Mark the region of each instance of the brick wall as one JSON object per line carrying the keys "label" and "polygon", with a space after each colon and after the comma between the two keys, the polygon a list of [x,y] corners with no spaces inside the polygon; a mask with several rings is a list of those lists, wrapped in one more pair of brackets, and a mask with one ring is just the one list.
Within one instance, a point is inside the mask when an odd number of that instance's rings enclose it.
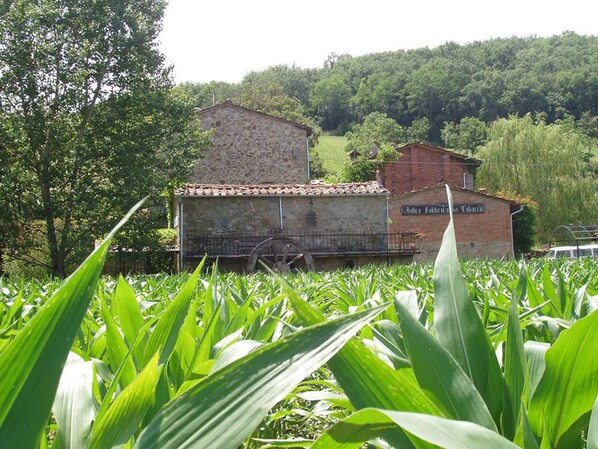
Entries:
{"label": "brick wall", "polygon": [[426,145],[415,143],[402,148],[398,151],[402,154],[397,161],[387,161],[383,176],[383,184],[393,195],[397,195],[434,186],[440,183],[447,183],[450,187],[464,188],[464,174],[468,172],[468,168],[463,159],[438,149],[432,148]]}
{"label": "brick wall", "polygon": [[307,129],[295,125],[289,122],[235,106],[228,102],[199,112],[202,126],[207,129],[214,128],[213,143],[199,162],[194,171],[191,182],[212,184],[295,183],[308,183]]}
{"label": "brick wall", "polygon": [[[510,203],[487,195],[482,195],[461,190],[453,190],[453,204],[483,204],[486,212],[477,214],[454,214],[455,231],[460,258],[511,258],[511,242]],[[434,260],[440,247],[443,235],[449,220],[449,215],[401,215],[401,206],[429,205],[447,202],[445,188],[440,186],[400,197],[393,197],[389,200],[390,232],[410,230],[418,230],[424,235],[418,242],[418,248],[423,251],[414,260]]]}

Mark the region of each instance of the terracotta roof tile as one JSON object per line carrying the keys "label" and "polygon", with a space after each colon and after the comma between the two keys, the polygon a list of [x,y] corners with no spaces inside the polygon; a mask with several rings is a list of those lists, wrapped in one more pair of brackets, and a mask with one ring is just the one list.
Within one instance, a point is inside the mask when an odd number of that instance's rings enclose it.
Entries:
{"label": "terracotta roof tile", "polygon": [[175,190],[174,194],[176,197],[191,196],[195,197],[230,196],[342,196],[387,195],[389,192],[375,181],[369,182],[334,184],[327,184],[319,182],[307,184],[267,184],[245,185],[213,184],[189,184]]}
{"label": "terracotta roof tile", "polygon": [[468,162],[473,165],[481,165],[482,161],[476,158],[441,147],[428,144],[416,141],[404,145],[396,147],[396,150],[400,152],[405,149],[412,147],[418,147],[442,153],[445,153],[449,155]]}
{"label": "terracotta roof tile", "polygon": [[[464,188],[453,187],[451,186],[450,188],[452,192],[458,191],[469,194],[481,196],[499,200],[507,202],[516,205],[520,205],[516,201],[497,196],[478,190],[472,190]],[[408,192],[403,193],[394,197],[395,198],[399,198],[401,199],[421,192],[433,190],[438,189],[445,189],[445,183],[440,183],[433,186],[426,187]]]}

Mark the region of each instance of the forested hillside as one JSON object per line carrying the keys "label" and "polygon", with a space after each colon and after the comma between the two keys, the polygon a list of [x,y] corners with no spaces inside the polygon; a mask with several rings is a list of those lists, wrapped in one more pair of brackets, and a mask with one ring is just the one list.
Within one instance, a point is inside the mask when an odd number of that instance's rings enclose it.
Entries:
{"label": "forested hillside", "polygon": [[298,100],[306,115],[314,118],[323,129],[343,134],[354,124],[359,123],[369,114],[376,111],[384,113],[406,128],[415,120],[425,118],[430,122],[429,141],[442,144],[441,131],[446,122],[459,123],[464,117],[475,117],[487,123],[511,114],[542,113],[548,123],[570,116],[578,118],[585,112],[592,116],[598,113],[598,37],[565,33],[558,36],[497,39],[463,45],[448,42],[440,47],[372,54],[356,57],[332,54],[321,68],[307,69],[285,66],[276,66],[260,72],[250,72],[239,85],[217,82],[205,84],[184,84],[180,87],[191,95],[198,106],[204,107],[228,98],[259,101],[259,97],[269,98],[285,96]]}

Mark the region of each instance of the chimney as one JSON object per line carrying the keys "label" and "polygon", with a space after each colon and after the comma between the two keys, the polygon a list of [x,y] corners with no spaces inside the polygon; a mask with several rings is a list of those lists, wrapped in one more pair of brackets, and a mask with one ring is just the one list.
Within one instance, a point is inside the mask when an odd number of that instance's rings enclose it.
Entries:
{"label": "chimney", "polygon": [[378,183],[379,187],[384,187],[381,173],[379,169],[377,169],[375,174],[377,183]]}

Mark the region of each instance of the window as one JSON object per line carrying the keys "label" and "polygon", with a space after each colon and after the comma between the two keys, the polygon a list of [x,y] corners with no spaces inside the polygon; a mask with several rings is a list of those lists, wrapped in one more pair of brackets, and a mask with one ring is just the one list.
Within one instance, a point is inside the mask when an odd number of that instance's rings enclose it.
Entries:
{"label": "window", "polygon": [[309,212],[305,214],[305,216],[306,224],[310,226],[317,226],[317,215],[315,211],[309,211]]}

